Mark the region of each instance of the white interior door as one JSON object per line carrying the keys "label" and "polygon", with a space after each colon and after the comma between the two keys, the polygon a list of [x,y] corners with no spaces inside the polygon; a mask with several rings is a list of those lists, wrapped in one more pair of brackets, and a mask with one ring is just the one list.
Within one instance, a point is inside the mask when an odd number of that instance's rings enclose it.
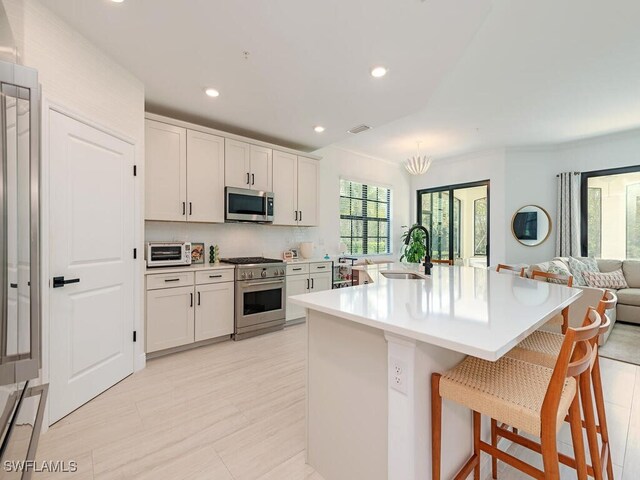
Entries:
{"label": "white interior door", "polygon": [[58,112],[50,111],[50,270],[52,277],[63,277],[67,281],[77,279],[78,283],[70,283],[54,289],[54,280],[50,280],[50,420],[55,422],[133,372],[134,286],[134,181],[133,172],[134,146]]}

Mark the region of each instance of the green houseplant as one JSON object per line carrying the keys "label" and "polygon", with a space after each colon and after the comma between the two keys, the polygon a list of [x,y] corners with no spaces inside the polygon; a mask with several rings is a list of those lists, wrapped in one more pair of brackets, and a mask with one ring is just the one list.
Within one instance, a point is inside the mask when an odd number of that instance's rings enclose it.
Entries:
{"label": "green houseplant", "polygon": [[409,263],[419,263],[426,257],[425,239],[425,235],[424,231],[418,229],[413,231],[411,238],[408,244],[405,244],[410,228],[418,224],[415,224],[410,227],[404,226],[405,230],[401,238],[403,246],[400,261],[405,261]]}

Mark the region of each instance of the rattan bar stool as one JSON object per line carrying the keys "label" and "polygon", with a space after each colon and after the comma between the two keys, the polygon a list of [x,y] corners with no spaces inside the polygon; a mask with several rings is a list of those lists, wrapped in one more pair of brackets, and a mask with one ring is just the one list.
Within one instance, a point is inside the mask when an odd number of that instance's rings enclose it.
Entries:
{"label": "rattan bar stool", "polygon": [[[569,414],[576,467],[579,479],[586,479],[587,471],[580,416],[580,408],[577,394],[578,377],[589,368],[593,355],[590,341],[597,336],[601,316],[591,307],[587,313],[588,326],[568,329],[555,365],[553,369],[504,356],[494,363],[469,356],[458,365],[444,374],[433,373],[431,380],[432,459],[432,480],[441,480],[442,402],[443,398],[470,408],[473,412],[474,453],[454,478],[458,480],[464,480],[472,471],[476,480],[480,478],[480,454],[484,452],[535,478],[542,479],[559,478],[559,458],[557,448],[557,434],[566,415]],[[493,420],[516,427],[522,431],[540,438],[540,443],[512,434],[536,446],[543,457],[544,470],[539,469],[481,440],[481,415],[489,416]]]}
{"label": "rattan bar stool", "polygon": [[501,271],[505,270],[509,272],[513,272],[518,274],[518,276],[523,277],[525,276],[525,267],[517,267],[509,265],[503,264],[498,264],[496,270],[496,272],[500,273]]}
{"label": "rattan bar stool", "polygon": [[[608,480],[613,480],[613,471],[608,430],[599,361],[598,344],[599,338],[607,332],[610,327],[611,322],[605,312],[615,307],[618,298],[612,291],[605,291],[602,299],[599,303],[597,311],[603,319],[597,337],[593,340],[594,358],[589,370],[580,380],[580,391],[583,414],[585,418],[583,424],[587,434],[591,459],[591,463],[588,467],[591,475],[597,480],[604,478],[605,471]],[[509,357],[538,364],[549,367],[553,366],[559,354],[563,340],[563,335],[555,333],[540,331],[536,331],[512,350],[505,355]],[[492,426],[492,444],[496,445],[497,437],[502,436],[505,431],[504,426]],[[597,418],[592,409],[595,400]],[[599,447],[597,437],[600,433],[601,445]]]}
{"label": "rattan bar stool", "polygon": [[[544,281],[552,281],[556,283],[566,284],[566,286],[571,287],[573,286],[573,276],[571,275],[566,276],[559,274],[545,272],[537,270],[533,270],[531,273],[531,279],[542,278],[547,280]],[[568,323],[569,307],[565,307],[560,314],[554,317],[545,324],[545,326],[554,325],[561,326],[561,332],[565,334]]]}
{"label": "rattan bar stool", "polygon": [[452,259],[431,259],[431,263],[434,264],[440,264],[449,266],[453,266],[454,264],[454,260]]}

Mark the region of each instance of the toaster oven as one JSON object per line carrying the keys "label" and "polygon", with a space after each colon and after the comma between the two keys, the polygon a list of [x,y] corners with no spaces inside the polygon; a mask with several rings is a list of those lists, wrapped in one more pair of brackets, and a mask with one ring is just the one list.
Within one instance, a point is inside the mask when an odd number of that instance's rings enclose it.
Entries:
{"label": "toaster oven", "polygon": [[145,256],[147,267],[185,266],[191,264],[191,242],[148,242],[145,251]]}

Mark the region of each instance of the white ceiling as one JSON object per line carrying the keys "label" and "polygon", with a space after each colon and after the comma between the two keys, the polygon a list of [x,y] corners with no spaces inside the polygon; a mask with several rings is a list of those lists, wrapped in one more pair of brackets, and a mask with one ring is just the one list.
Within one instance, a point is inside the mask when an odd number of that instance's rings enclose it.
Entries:
{"label": "white ceiling", "polygon": [[415,152],[416,140],[422,140],[423,153],[439,157],[494,147],[557,143],[640,126],[640,2],[636,0],[603,1],[599,0],[493,0],[491,12],[456,65],[442,80],[426,106],[415,113],[366,133],[361,134],[339,143],[341,147],[396,161],[402,161]]}
{"label": "white ceiling", "polygon": [[[375,128],[424,108],[447,71],[455,65],[490,11],[491,0],[328,0],[312,2],[301,0],[127,0],[119,4],[106,0],[41,0],[45,4],[144,82],[148,107],[151,111],[168,114],[295,147],[312,150],[348,138],[347,129],[365,122]],[[370,68],[380,64],[389,68],[388,76],[374,80],[369,74]],[[210,85],[222,93],[217,99],[209,99],[203,92]],[[327,127],[323,134],[314,133],[313,127],[319,124]],[[377,141],[386,142],[375,135],[360,134]],[[373,143],[363,148],[378,151]],[[247,61],[243,51],[251,52]]]}

